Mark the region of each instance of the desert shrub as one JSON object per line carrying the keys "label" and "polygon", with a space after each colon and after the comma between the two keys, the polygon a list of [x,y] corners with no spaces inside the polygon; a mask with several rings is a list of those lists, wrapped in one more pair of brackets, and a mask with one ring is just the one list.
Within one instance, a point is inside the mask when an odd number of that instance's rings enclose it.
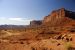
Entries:
{"label": "desert shrub", "polygon": [[48,48],[42,48],[42,50],[48,50]]}
{"label": "desert shrub", "polygon": [[75,50],[75,48],[73,47],[69,47],[68,50]]}
{"label": "desert shrub", "polygon": [[62,44],[58,43],[57,46],[61,45]]}
{"label": "desert shrub", "polygon": [[64,38],[65,37],[60,38],[63,40]]}
{"label": "desert shrub", "polygon": [[66,42],[65,45],[66,50],[68,50],[72,47],[71,42]]}
{"label": "desert shrub", "polygon": [[75,30],[70,30],[70,32],[75,32]]}
{"label": "desert shrub", "polygon": [[51,47],[50,50],[53,50]]}
{"label": "desert shrub", "polygon": [[72,38],[70,38],[70,41],[72,41]]}
{"label": "desert shrub", "polygon": [[61,39],[62,37],[62,35],[59,35],[57,38],[57,40]]}
{"label": "desert shrub", "polygon": [[66,41],[69,42],[69,38],[66,38]]}
{"label": "desert shrub", "polygon": [[31,46],[31,50],[38,50],[36,48],[32,47]]}
{"label": "desert shrub", "polygon": [[53,40],[50,42],[55,43],[58,41]]}
{"label": "desert shrub", "polygon": [[20,42],[20,44],[25,44],[22,42]]}

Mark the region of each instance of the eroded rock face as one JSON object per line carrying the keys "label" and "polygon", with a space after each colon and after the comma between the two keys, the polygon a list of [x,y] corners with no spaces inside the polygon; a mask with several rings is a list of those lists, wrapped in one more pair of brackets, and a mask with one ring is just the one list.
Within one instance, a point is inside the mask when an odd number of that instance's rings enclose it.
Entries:
{"label": "eroded rock face", "polygon": [[64,8],[63,8],[56,10],[52,11],[52,13],[47,16],[45,16],[43,20],[39,20],[37,21],[35,20],[30,22],[30,25],[35,25],[33,26],[38,25],[43,25],[56,26],[60,26],[70,22],[71,21],[75,19],[75,12],[69,11]]}
{"label": "eroded rock face", "polygon": [[42,23],[42,21],[40,20],[36,21],[38,20],[33,20],[35,21],[31,21],[30,24],[31,26],[35,26],[43,24]]}
{"label": "eroded rock face", "polygon": [[63,25],[66,23],[70,23],[69,22],[73,20],[71,19],[75,19],[75,12],[69,11],[64,8],[63,8],[56,10],[52,11],[52,13],[50,15],[46,16],[42,22],[45,26],[45,23],[47,25],[56,26],[60,26],[60,24]]}
{"label": "eroded rock face", "polygon": [[60,21],[60,19],[65,17],[65,9],[63,8],[61,9],[52,11],[52,13],[44,18],[43,23],[44,24],[50,22],[48,23],[52,23],[53,21],[53,23],[57,21],[59,19]]}

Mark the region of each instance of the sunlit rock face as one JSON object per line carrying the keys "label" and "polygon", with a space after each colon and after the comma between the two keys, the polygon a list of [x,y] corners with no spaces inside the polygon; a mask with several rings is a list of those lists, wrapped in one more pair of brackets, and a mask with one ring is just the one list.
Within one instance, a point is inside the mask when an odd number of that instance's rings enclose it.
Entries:
{"label": "sunlit rock face", "polygon": [[64,8],[63,8],[56,10],[52,11],[52,13],[45,17],[44,16],[44,20],[41,22],[45,25],[56,26],[63,25],[67,22],[71,21],[71,19],[75,19],[75,12],[69,11]]}
{"label": "sunlit rock face", "polygon": [[55,10],[51,12],[52,13],[47,16],[45,16],[43,20],[35,20],[30,22],[30,25],[33,26],[41,25],[50,26],[62,26],[73,21],[74,24],[75,22],[74,18],[75,20],[75,12],[69,11],[64,8],[60,8],[62,9]]}
{"label": "sunlit rock face", "polygon": [[65,9],[64,8],[62,9],[52,11],[52,13],[45,17],[43,21],[43,23],[51,22],[58,19],[63,18],[65,15]]}

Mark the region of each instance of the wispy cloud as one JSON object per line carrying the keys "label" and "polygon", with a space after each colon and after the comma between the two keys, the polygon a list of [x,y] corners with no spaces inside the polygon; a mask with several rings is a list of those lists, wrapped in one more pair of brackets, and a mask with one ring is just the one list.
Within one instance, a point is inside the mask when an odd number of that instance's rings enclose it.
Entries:
{"label": "wispy cloud", "polygon": [[8,18],[9,20],[20,21],[24,21],[23,18]]}
{"label": "wispy cloud", "polygon": [[0,17],[0,24],[8,24],[21,25],[27,25],[31,22],[29,21],[32,21],[32,19],[22,18],[10,18]]}

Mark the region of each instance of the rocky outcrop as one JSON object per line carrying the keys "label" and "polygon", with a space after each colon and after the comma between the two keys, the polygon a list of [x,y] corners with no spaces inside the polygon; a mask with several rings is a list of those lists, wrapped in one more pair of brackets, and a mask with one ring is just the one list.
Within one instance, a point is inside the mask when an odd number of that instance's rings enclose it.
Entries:
{"label": "rocky outcrop", "polygon": [[43,24],[50,23],[50,24],[56,22],[56,21],[61,19],[65,17],[65,9],[63,8],[61,9],[52,11],[52,13],[45,17],[43,21]]}
{"label": "rocky outcrop", "polygon": [[71,19],[75,19],[75,12],[69,11],[64,8],[63,8],[56,10],[52,11],[52,13],[45,17],[43,21],[41,22],[45,25],[56,26],[64,25],[64,24],[69,22],[73,20]]}
{"label": "rocky outcrop", "polygon": [[34,20],[30,22],[30,26],[35,26],[43,24],[42,23],[42,21],[40,20]]}
{"label": "rocky outcrop", "polygon": [[39,25],[52,26],[61,26],[71,23],[73,23],[71,24],[75,23],[75,19],[74,21],[75,17],[75,12],[69,11],[64,8],[63,8],[56,10],[52,11],[52,13],[47,16],[45,16],[43,20],[39,20],[37,21],[35,20],[30,22],[30,25],[36,26]]}

